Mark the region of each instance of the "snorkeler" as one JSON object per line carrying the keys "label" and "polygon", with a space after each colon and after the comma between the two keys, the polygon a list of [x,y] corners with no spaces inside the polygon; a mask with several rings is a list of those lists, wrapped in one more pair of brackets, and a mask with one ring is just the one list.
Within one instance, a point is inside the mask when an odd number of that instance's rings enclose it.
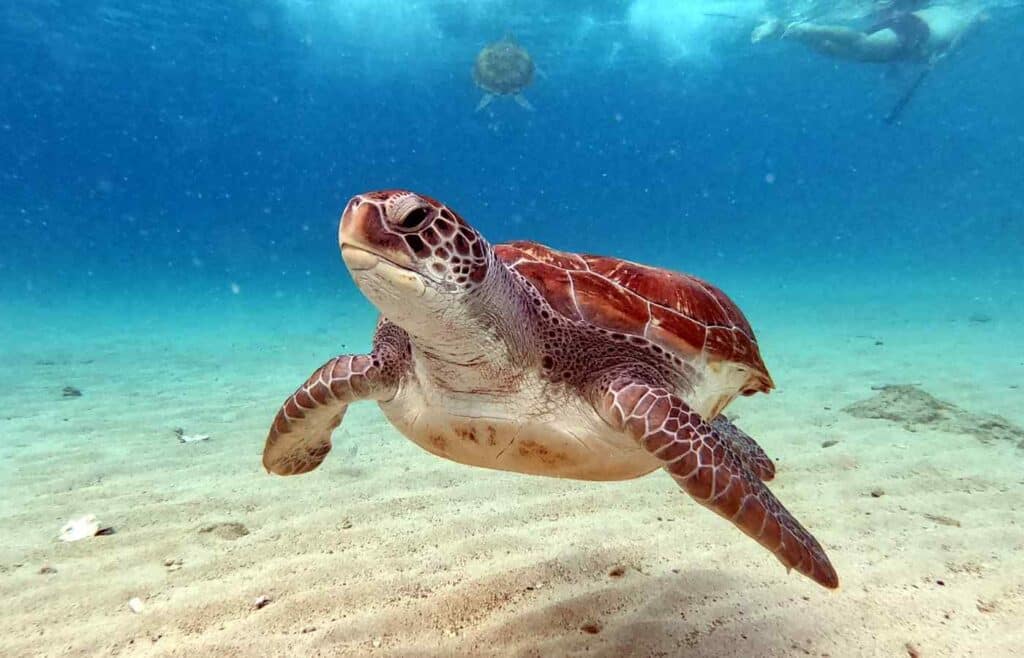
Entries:
{"label": "snorkeler", "polygon": [[924,0],[892,0],[879,12],[873,25],[864,31],[843,26],[798,22],[785,26],[777,19],[766,20],[752,32],[751,41],[756,42],[776,37],[800,42],[817,51],[840,58],[866,62],[891,62],[905,60],[920,60],[933,61],[943,56],[954,48],[969,29],[978,22],[982,15],[978,12],[948,5],[925,6]]}

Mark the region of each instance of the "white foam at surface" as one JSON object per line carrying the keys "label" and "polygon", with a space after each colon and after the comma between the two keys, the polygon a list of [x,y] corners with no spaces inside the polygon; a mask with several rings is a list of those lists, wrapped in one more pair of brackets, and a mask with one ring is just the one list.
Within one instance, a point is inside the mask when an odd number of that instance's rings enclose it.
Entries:
{"label": "white foam at surface", "polygon": [[671,59],[684,59],[696,63],[709,64],[714,62],[723,44],[735,38],[737,32],[747,31],[767,11],[764,0],[733,0],[702,2],[677,2],[673,0],[634,0],[629,6],[627,18],[631,34],[638,38],[651,40],[661,51],[663,55]]}

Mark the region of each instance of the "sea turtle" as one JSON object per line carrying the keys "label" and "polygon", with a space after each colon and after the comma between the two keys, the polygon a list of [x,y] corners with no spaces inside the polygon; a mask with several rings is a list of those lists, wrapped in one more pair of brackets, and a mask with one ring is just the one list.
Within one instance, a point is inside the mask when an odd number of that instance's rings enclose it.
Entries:
{"label": "sea turtle", "polygon": [[529,110],[534,110],[532,106],[522,94],[522,90],[533,82],[535,66],[528,52],[509,35],[503,39],[487,45],[477,55],[472,73],[474,82],[486,93],[476,108],[477,112],[487,106],[496,96],[503,95],[511,96],[521,106]]}
{"label": "sea turtle", "polygon": [[338,356],[324,364],[284,402],[270,429],[263,455],[265,469],[284,476],[316,469],[331,449],[331,434],[352,402],[373,399],[396,429],[428,452],[463,464],[531,474],[587,480],[624,480],[664,468],[689,495],[730,521],[776,555],[782,563],[833,589],[839,578],[819,544],[778,501],[764,483],[774,477],[774,465],[757,444],[720,413],[736,396],[769,391],[773,386],[749,324],[734,303],[717,288],[695,277],[608,257],[566,253],[529,241],[491,245],[447,205],[417,193],[394,190],[360,194],[349,201],[340,220],[339,239],[342,257],[359,289],[381,312],[370,353]]}

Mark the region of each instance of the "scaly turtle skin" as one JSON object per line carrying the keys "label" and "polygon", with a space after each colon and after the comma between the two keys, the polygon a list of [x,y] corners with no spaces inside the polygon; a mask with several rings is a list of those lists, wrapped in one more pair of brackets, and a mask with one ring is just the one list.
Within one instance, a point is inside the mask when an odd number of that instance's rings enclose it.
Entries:
{"label": "scaly turtle skin", "polygon": [[511,96],[519,105],[530,110],[534,109],[521,93],[523,89],[532,83],[535,72],[535,66],[528,52],[514,41],[510,36],[504,39],[487,45],[477,55],[472,73],[474,81],[485,93],[477,107],[477,112],[487,106],[498,95]]}
{"label": "scaly turtle skin", "polygon": [[773,386],[750,327],[740,310],[720,290],[697,278],[611,258],[563,253],[529,241],[492,246],[452,210],[431,198],[405,191],[384,191],[355,196],[343,212],[339,234],[343,259],[360,290],[381,312],[370,354],[337,356],[318,369],[281,407],[266,441],[262,464],[271,472],[287,476],[316,469],[331,449],[331,436],[351,402],[374,399],[399,432],[433,454],[466,464],[523,473],[589,480],[626,480],[663,468],[691,497],[730,521],[776,555],[782,563],[833,589],[838,578],[821,547],[763,484],[774,476],[774,465],[756,443],[720,413],[737,396],[769,391]]}

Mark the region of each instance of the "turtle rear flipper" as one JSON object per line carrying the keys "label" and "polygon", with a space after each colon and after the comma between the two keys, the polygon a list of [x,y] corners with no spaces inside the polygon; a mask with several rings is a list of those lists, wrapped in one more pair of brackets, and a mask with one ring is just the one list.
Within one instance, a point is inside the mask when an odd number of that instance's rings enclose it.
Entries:
{"label": "turtle rear flipper", "polygon": [[488,106],[494,100],[495,96],[494,94],[488,94],[483,95],[477,106],[475,111],[479,112]]}
{"label": "turtle rear flipper", "polygon": [[523,108],[530,111],[534,111],[535,108],[533,106],[522,94],[516,94],[512,97],[518,105]]}
{"label": "turtle rear flipper", "polygon": [[724,414],[720,414],[708,424],[723,438],[731,442],[733,449],[747,467],[763,481],[771,481],[775,475],[775,465],[765,452],[755,440],[735,425]]}

